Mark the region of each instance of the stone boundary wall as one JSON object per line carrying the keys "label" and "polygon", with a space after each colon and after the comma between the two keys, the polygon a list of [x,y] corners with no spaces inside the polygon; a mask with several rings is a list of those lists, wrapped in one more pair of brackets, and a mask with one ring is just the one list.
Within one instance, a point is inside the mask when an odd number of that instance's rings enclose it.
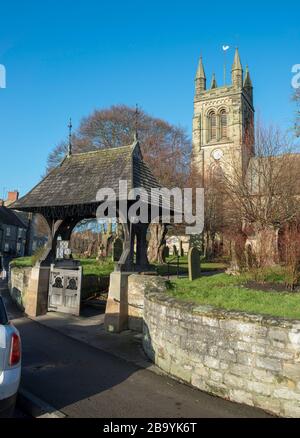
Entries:
{"label": "stone boundary wall", "polygon": [[162,278],[155,275],[147,275],[133,274],[128,277],[128,327],[129,329],[141,332],[143,331],[144,298],[146,292],[157,291],[164,291],[166,288],[166,281]]}
{"label": "stone boundary wall", "polygon": [[[25,267],[14,267],[9,269],[9,289],[11,297],[20,309],[30,316],[36,316],[47,313],[47,309],[49,274],[49,268]],[[82,290],[81,299],[83,300],[88,298],[96,293],[108,289],[109,285],[109,276],[100,277],[95,275],[88,275],[83,276],[82,285]],[[41,291],[41,285],[37,284],[40,282],[43,287]]]}
{"label": "stone boundary wall", "polygon": [[144,311],[144,327],[143,346],[148,357],[167,373],[202,390],[232,401],[258,407],[280,416],[289,417],[300,417],[300,321],[287,320],[215,309],[209,306],[200,306],[181,302],[162,293],[151,292],[145,294]]}
{"label": "stone boundary wall", "polygon": [[32,269],[30,266],[25,268],[10,268],[9,273],[9,286],[10,294],[13,300],[22,311],[25,311],[26,305],[26,296],[28,292],[30,276],[31,276]]}
{"label": "stone boundary wall", "polygon": [[45,314],[47,311],[48,287],[49,281],[49,268],[45,267],[40,268],[35,266],[36,267],[25,267],[27,268],[14,267],[9,269],[9,279],[8,284],[10,293],[13,300],[21,310],[25,312],[29,316],[37,316]]}

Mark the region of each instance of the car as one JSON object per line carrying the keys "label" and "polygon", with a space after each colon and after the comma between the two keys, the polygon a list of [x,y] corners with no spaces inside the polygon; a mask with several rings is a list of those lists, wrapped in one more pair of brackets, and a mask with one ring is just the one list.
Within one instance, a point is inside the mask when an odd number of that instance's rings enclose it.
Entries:
{"label": "car", "polygon": [[21,339],[18,331],[8,319],[3,300],[0,295],[0,418],[5,418],[10,417],[13,415],[20,383],[21,375]]}

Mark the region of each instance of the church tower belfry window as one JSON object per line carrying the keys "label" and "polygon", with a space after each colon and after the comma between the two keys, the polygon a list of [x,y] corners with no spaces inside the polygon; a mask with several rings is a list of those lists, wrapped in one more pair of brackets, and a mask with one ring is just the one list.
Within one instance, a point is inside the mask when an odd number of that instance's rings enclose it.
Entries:
{"label": "church tower belfry window", "polygon": [[227,113],[225,109],[222,109],[220,113],[220,138],[223,139],[227,139],[228,135],[228,131],[227,127],[228,123],[228,118]]}
{"label": "church tower belfry window", "polygon": [[217,139],[217,117],[215,112],[213,111],[209,113],[208,117],[209,135],[209,141],[212,141]]}

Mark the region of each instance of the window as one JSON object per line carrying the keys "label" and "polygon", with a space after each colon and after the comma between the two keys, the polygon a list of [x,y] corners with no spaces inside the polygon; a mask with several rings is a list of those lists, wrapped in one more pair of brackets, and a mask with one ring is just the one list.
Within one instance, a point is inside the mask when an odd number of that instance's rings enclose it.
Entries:
{"label": "window", "polygon": [[209,140],[215,140],[217,137],[217,123],[216,114],[213,112],[212,111],[209,115]]}
{"label": "window", "polygon": [[5,243],[4,250],[5,252],[9,252],[10,248],[9,243]]}
{"label": "window", "polygon": [[223,176],[224,176],[223,171],[219,163],[213,163],[210,167],[210,177],[211,181],[218,181],[222,180]]}
{"label": "window", "polygon": [[23,229],[22,228],[18,228],[18,237],[19,239],[22,238],[23,234]]}
{"label": "window", "polygon": [[10,227],[7,227],[6,230],[6,235],[8,238],[11,234],[11,230]]}
{"label": "window", "polygon": [[18,241],[17,246],[16,250],[17,248],[17,254],[20,254],[21,250],[21,243],[20,244]]}
{"label": "window", "polygon": [[225,110],[222,110],[220,114],[220,129],[221,139],[227,138],[227,115]]}

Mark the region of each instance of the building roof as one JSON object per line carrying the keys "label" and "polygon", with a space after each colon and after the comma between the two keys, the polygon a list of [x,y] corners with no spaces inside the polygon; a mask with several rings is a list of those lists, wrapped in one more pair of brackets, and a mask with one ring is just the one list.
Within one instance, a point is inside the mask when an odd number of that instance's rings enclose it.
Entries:
{"label": "building roof", "polygon": [[115,190],[117,195],[119,191],[119,180],[126,180],[128,185],[129,190],[136,187],[140,187],[145,188],[148,192],[151,187],[161,187],[143,160],[138,141],[135,141],[132,145],[115,148],[104,149],[83,153],[73,154],[65,158],[60,165],[55,168],[37,185],[27,194],[13,204],[13,208],[23,211],[41,211],[45,208],[53,208],[89,205],[98,203],[96,197],[98,191],[102,188],[110,188]]}
{"label": "building roof", "polygon": [[247,176],[254,194],[255,193],[264,189],[263,185],[278,184],[279,189],[285,184],[290,186],[295,194],[300,194],[300,153],[292,153],[288,154],[266,157],[251,157],[247,171]]}
{"label": "building roof", "polygon": [[9,226],[13,226],[21,228],[26,228],[26,226],[23,222],[17,215],[14,211],[4,206],[0,206],[0,224],[4,224]]}

